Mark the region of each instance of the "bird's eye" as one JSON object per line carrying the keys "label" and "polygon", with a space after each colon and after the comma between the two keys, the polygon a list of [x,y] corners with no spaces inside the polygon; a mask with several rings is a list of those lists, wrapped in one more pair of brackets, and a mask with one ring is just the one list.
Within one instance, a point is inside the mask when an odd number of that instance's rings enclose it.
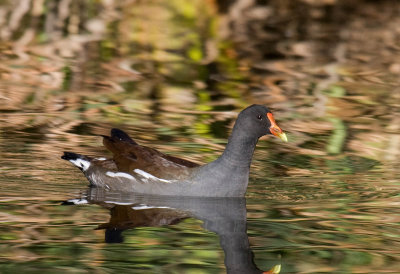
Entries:
{"label": "bird's eye", "polygon": [[257,118],[257,119],[262,120],[262,115],[258,115]]}

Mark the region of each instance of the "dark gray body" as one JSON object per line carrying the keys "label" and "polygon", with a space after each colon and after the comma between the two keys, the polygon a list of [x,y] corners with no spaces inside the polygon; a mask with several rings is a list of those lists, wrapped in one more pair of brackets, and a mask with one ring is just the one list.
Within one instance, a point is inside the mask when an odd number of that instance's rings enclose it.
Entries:
{"label": "dark gray body", "polygon": [[241,197],[245,195],[248,183],[249,173],[249,167],[234,167],[224,164],[221,158],[216,161],[201,167],[194,168],[190,177],[184,180],[163,180],[159,180],[155,178],[144,178],[139,175],[131,175],[132,178],[120,177],[112,177],[105,175],[101,168],[94,166],[83,172],[90,182],[92,186],[105,188],[106,189],[157,195],[188,196],[226,197]]}
{"label": "dark gray body", "polygon": [[[247,108],[240,113],[233,129],[227,145],[222,155],[214,161],[206,165],[193,167],[182,166],[182,172],[176,175],[179,180],[159,178],[139,169],[131,170],[127,173],[119,172],[116,163],[112,160],[106,160],[94,159],[84,156],[72,153],[65,153],[62,158],[70,161],[80,168],[93,186],[107,189],[157,195],[182,196],[225,197],[241,197],[245,195],[248,184],[249,174],[252,157],[259,137],[268,134],[271,125],[266,114],[270,112],[265,106],[254,105]],[[135,143],[126,134],[122,132],[122,138],[128,138],[128,143]],[[164,166],[164,170],[168,172],[168,166]],[[177,163],[172,163],[176,167]]]}

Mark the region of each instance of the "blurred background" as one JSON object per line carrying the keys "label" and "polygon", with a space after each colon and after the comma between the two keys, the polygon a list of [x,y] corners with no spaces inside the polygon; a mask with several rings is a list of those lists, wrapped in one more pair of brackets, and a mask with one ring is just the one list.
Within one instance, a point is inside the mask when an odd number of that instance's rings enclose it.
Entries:
{"label": "blurred background", "polygon": [[[383,162],[399,160],[399,123],[400,25],[397,17],[400,7],[397,1],[302,1],[85,1],[64,0],[57,1],[2,1],[0,8],[0,57],[1,127],[22,130],[29,129],[48,134],[63,132],[67,133],[96,134],[113,125],[120,123],[137,130],[145,128],[143,139],[152,139],[155,134],[175,142],[183,138],[214,138],[224,140],[237,112],[251,103],[265,104],[273,109],[281,127],[290,133],[291,143],[278,149],[306,157],[330,154],[356,155]],[[74,134],[63,134],[68,140],[63,146],[75,146]],[[196,158],[196,152],[188,157]]]}
{"label": "blurred background", "polygon": [[[61,254],[66,258],[66,269],[79,260],[81,268],[99,271],[98,265],[76,258],[72,249],[77,248],[88,256],[99,254],[101,237],[92,230],[98,220],[108,219],[108,213],[96,207],[84,208],[67,209],[59,207],[57,201],[74,197],[88,184],[78,170],[59,159],[63,150],[96,156],[110,155],[102,146],[99,134],[107,134],[112,127],[124,129],[138,142],[199,163],[210,162],[222,152],[238,112],[250,104],[264,104],[271,108],[279,125],[288,135],[289,143],[283,143],[275,138],[263,138],[256,149],[248,194],[249,228],[258,266],[269,269],[268,259],[287,254],[285,273],[335,272],[339,273],[396,272],[399,268],[398,202],[400,143],[400,1],[342,0],[126,0],[122,1],[104,0],[1,0],[0,6],[0,176],[2,236],[5,241],[0,257],[1,267],[14,272],[19,262],[26,260],[28,269],[58,269]],[[206,253],[196,254],[197,262],[212,261],[204,273],[223,273],[223,257],[214,262]],[[185,222],[182,231],[200,227],[200,222],[194,220]],[[301,233],[293,240],[294,231],[315,231],[317,240]],[[218,248],[207,232],[205,250]],[[272,243],[264,237],[266,233],[289,241]],[[159,247],[150,240],[158,236],[143,233],[142,239],[148,237],[147,245]],[[108,261],[108,270],[120,269],[118,263]],[[320,230],[335,232],[321,237]],[[360,226],[369,226],[363,231],[353,232]],[[381,219],[389,211],[393,213],[389,219]],[[192,263],[199,273],[201,264]],[[71,238],[75,246],[68,245]]]}

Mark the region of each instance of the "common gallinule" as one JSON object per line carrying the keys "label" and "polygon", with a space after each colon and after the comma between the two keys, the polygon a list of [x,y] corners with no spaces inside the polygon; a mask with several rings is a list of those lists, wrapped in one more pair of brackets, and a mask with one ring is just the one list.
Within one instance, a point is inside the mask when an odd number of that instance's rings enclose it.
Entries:
{"label": "common gallinule", "polygon": [[260,105],[252,105],[243,110],[238,116],[227,145],[222,155],[214,161],[205,165],[201,165],[179,158],[164,154],[154,149],[139,145],[124,132],[118,129],[111,129],[111,137],[103,136],[103,145],[114,154],[112,159],[100,158],[94,158],[66,151],[61,158],[69,161],[79,168],[87,178],[92,186],[101,187],[112,190],[125,191],[146,194],[180,196],[237,197],[244,196],[247,188],[251,161],[257,141],[263,135],[272,134],[287,142],[287,137],[277,125],[271,112],[267,107]]}

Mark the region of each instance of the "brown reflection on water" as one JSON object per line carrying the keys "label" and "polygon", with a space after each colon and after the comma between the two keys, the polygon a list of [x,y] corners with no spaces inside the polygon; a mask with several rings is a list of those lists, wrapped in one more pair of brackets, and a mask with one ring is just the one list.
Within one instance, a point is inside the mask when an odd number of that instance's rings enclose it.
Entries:
{"label": "brown reflection on water", "polygon": [[[109,155],[102,146],[99,135],[108,133],[110,128],[119,127],[129,132],[138,142],[199,163],[211,161],[221,153],[237,113],[248,104],[261,103],[271,107],[280,126],[288,132],[289,144],[267,137],[259,142],[254,158],[249,189],[248,226],[251,243],[259,267],[266,270],[280,255],[286,263],[284,270],[291,273],[330,272],[398,272],[398,200],[400,148],[400,94],[399,3],[395,1],[300,1],[225,1],[153,1],[17,1],[0,6],[0,30],[0,192],[2,253],[0,265],[10,272],[65,267],[95,271],[105,262],[110,270],[128,269],[134,261],[118,256],[126,253],[151,265],[156,253],[162,258],[174,245],[169,236],[190,248],[201,243],[205,250],[213,250],[212,257],[221,256],[215,236],[203,231],[198,222],[186,218],[179,227],[139,230],[139,234],[127,236],[130,245],[115,247],[104,246],[100,232],[92,230],[109,215],[96,207],[61,208],[58,202],[78,195],[88,184],[81,173],[58,158],[64,150],[99,156]],[[179,256],[212,262],[215,272],[223,270],[221,260],[213,260],[201,250],[190,257],[184,249]],[[197,237],[185,239],[186,232]],[[28,261],[17,269],[15,263]],[[155,243],[154,235],[162,234]]]}
{"label": "brown reflection on water", "polygon": [[[279,151],[292,151],[304,155],[350,154],[382,161],[398,161],[400,153],[398,105],[399,99],[397,32],[392,1],[376,4],[358,0],[359,5],[350,6],[340,2],[335,3],[307,4],[300,1],[294,3],[274,1],[269,5],[241,7],[233,5],[203,5],[201,1],[187,2],[183,6],[174,1],[164,5],[154,1],[147,3],[125,1],[84,5],[80,7],[75,3],[68,5],[35,2],[31,9],[25,9],[21,1],[15,7],[3,6],[1,11],[14,19],[3,26],[1,89],[2,127],[21,128],[38,128],[71,138],[66,144],[80,143],[71,133],[104,134],[103,130],[117,124],[122,124],[132,130],[150,132],[137,138],[152,141],[151,135],[158,135],[156,139],[180,139],[172,136],[191,136],[185,142],[204,140],[206,136],[222,143],[235,115],[222,111],[239,110],[250,103],[264,103],[273,108],[283,128],[291,133],[291,143],[275,149]],[[78,9],[89,10],[101,9],[105,12],[84,17],[78,13]],[[32,20],[29,29],[18,15],[18,11]],[[226,24],[225,32],[218,32],[215,25],[218,20],[221,26]],[[383,12],[369,17],[374,7]],[[233,15],[240,11],[244,13],[240,20]],[[303,12],[292,18],[300,6]],[[21,110],[30,114],[20,116]],[[235,43],[231,44],[222,39],[229,39]],[[353,16],[344,16],[350,10]],[[225,12],[218,15],[217,10]]]}
{"label": "brown reflection on water", "polygon": [[[361,179],[359,183],[349,184],[332,183],[328,186],[318,182],[297,184],[293,181],[274,183],[274,188],[282,187],[286,190],[282,192],[270,191],[269,200],[263,202],[252,200],[248,203],[248,232],[251,244],[255,253],[256,263],[261,267],[257,260],[263,254],[265,246],[269,246],[269,250],[279,254],[282,248],[286,251],[284,257],[288,264],[285,269],[290,273],[290,268],[294,272],[325,272],[334,273],[343,271],[351,273],[392,272],[399,267],[399,247],[398,230],[399,200],[397,196],[397,189],[393,189],[382,187],[375,183],[370,183],[366,180]],[[307,260],[300,259],[306,254]]]}

